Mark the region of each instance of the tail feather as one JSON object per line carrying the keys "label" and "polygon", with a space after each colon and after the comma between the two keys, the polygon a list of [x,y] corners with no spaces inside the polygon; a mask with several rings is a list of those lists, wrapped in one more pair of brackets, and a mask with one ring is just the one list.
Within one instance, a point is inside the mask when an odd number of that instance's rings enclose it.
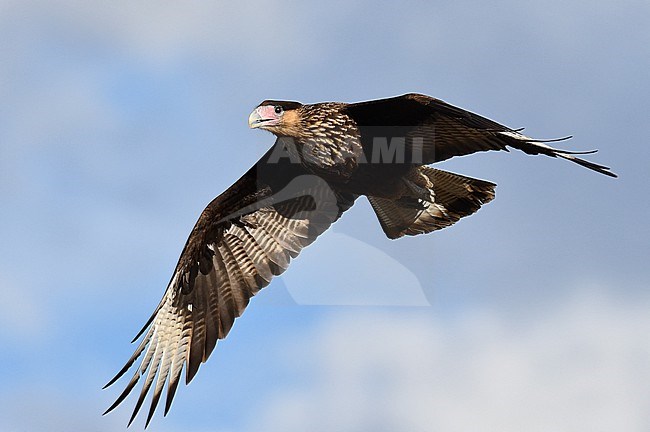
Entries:
{"label": "tail feather", "polygon": [[428,167],[419,167],[420,172],[430,179],[432,185],[431,189],[435,198],[433,202],[423,202],[421,206],[413,206],[403,201],[370,196],[368,197],[386,235],[392,239],[401,237],[405,235],[418,235],[444,228],[453,224],[461,218],[474,213],[484,204],[492,200],[494,196],[495,184]]}

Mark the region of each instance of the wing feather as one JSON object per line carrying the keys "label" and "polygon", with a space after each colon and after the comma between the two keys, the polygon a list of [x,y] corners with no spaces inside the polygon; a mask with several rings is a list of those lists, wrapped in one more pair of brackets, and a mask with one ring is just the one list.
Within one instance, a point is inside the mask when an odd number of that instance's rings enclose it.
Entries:
{"label": "wing feather", "polygon": [[127,386],[106,412],[115,409],[137,385],[141,377],[145,377],[129,423],[133,421],[142,407],[147,394],[153,392],[145,426],[152,418],[167,382],[165,414],[169,411],[183,370],[188,384],[196,374],[201,364],[207,360],[218,341],[227,336],[236,318],[240,316],[254,295],[288,267],[292,258],[324,231],[356,200],[356,195],[337,192],[323,180],[313,176],[306,176],[300,167],[267,164],[264,158],[224,193],[215,199],[203,212],[189,237],[163,298],[145,327],[138,335],[142,338],[133,355],[107,386],[112,384],[133,367],[137,359],[143,356]]}
{"label": "wing feather", "polygon": [[288,266],[288,257],[285,250],[281,247],[279,243],[262,228],[248,230],[255,240],[260,246],[265,253],[267,258],[272,265],[271,268],[272,273],[276,276],[282,273]]}
{"label": "wing feather", "polygon": [[230,279],[230,286],[237,289],[231,289],[230,293],[233,301],[232,305],[238,318],[247,306],[251,297],[249,286],[249,281],[244,273],[249,270],[247,261],[247,256],[243,251],[240,244],[233,242],[233,236],[227,236],[219,247],[222,252],[222,256],[227,257],[224,261],[226,265],[227,274]]}
{"label": "wing feather", "polygon": [[[147,367],[149,368],[138,399],[128,425],[132,423],[141,407],[148,392],[158,372],[161,358],[163,354],[164,344],[160,342],[152,346],[155,347],[150,358],[152,361]],[[152,403],[150,415],[156,407]],[[149,423],[150,417],[148,417],[147,424]]]}
{"label": "wing feather", "polygon": [[232,256],[229,255],[227,249],[223,245],[219,245],[219,252],[221,259],[218,263],[219,267],[215,269],[219,275],[219,279],[217,287],[217,291],[219,294],[218,313],[220,321],[221,338],[225,338],[230,331],[236,317],[238,316],[237,309],[233,296],[233,290],[238,288],[233,274],[232,263]]}
{"label": "wing feather", "polygon": [[305,239],[297,235],[295,231],[291,229],[289,221],[277,213],[269,213],[268,217],[258,219],[260,226],[266,230],[282,248],[288,251],[294,258],[306,244],[301,241]]}
{"label": "wing feather", "polygon": [[247,230],[238,227],[229,233],[237,238],[233,241],[242,247],[246,253],[255,269],[255,272],[246,275],[248,276],[253,275],[254,279],[254,283],[249,285],[251,295],[255,295],[261,288],[267,286],[273,277],[273,274],[270,268],[264,251],[256,241],[254,237]]}
{"label": "wing feather", "polygon": [[205,277],[195,278],[195,285],[193,291],[193,301],[189,303],[185,307],[191,306],[192,312],[191,318],[192,322],[192,330],[189,349],[187,356],[188,366],[186,370],[186,384],[191,382],[204,358],[206,339],[206,333],[205,320],[207,310],[204,297],[204,292],[205,288],[203,284],[205,280]]}
{"label": "wing feather", "polygon": [[[232,232],[226,234],[224,243],[230,248],[231,253],[235,256],[235,260],[241,274],[242,280],[242,297],[247,303],[249,298],[255,295],[259,290],[258,286],[259,282],[258,270],[254,262],[255,257],[249,254],[245,244],[248,239],[244,234],[238,233],[243,229],[235,226]],[[251,242],[252,246],[257,243]]]}
{"label": "wing feather", "polygon": [[187,310],[179,310],[180,335],[176,347],[172,351],[172,363],[170,368],[165,407],[164,414],[166,415],[169,410],[178,385],[185,362],[185,353],[190,340],[191,334],[192,323],[189,318]]}
{"label": "wing feather", "polygon": [[[560,157],[605,175],[616,177],[608,168],[571,155],[592,153],[596,151],[572,152],[554,148],[543,143],[564,140],[571,137],[548,140],[535,139],[522,134],[520,129],[512,129],[497,122],[431,97],[419,94],[407,94],[403,96],[350,104],[346,108],[347,112],[358,125],[366,154],[374,150],[374,137],[406,137],[406,146],[410,156],[422,160],[413,160],[421,164],[428,164],[481,151],[498,150],[506,150],[511,147],[533,155],[542,154],[553,157]],[[415,145],[422,148],[416,152]]]}

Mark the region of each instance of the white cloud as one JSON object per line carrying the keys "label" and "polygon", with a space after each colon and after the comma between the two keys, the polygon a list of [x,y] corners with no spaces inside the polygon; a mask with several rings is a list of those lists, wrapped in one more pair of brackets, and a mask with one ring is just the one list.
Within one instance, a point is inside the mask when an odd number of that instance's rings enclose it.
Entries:
{"label": "white cloud", "polygon": [[[196,57],[218,57],[225,54],[244,60],[251,56],[259,60],[273,60],[284,61],[298,54],[303,58],[310,55],[309,33],[300,31],[308,24],[302,19],[305,11],[293,2],[267,1],[263,3],[235,3],[198,1],[181,3],[167,1],[157,3],[118,1],[108,3],[102,2],[71,0],[59,2],[33,1],[6,1],[0,13],[0,22],[14,32],[25,32],[24,39],[32,41],[49,34],[56,34],[59,41],[101,50],[129,55],[140,61],[164,66]],[[282,31],[278,31],[278,23],[282,23]],[[12,26],[20,21],[21,27]]]}
{"label": "white cloud", "polygon": [[563,304],[534,313],[523,321],[504,318],[492,310],[474,310],[450,322],[433,318],[418,311],[412,314],[352,311],[339,314],[301,344],[289,350],[295,369],[306,374],[300,384],[272,395],[251,430],[304,431],[396,431],[566,431],[587,430],[610,431],[646,431],[650,425],[646,402],[650,399],[650,342],[646,336],[650,330],[649,300],[634,305],[618,303],[614,299],[583,292]]}

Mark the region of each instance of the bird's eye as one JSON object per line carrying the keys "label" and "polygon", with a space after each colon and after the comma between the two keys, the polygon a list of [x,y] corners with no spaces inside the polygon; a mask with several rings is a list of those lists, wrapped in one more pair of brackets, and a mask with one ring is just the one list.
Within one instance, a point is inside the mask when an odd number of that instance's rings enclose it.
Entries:
{"label": "bird's eye", "polygon": [[281,114],[283,112],[283,108],[282,107],[278,105],[277,107],[276,105],[274,110],[276,114]]}

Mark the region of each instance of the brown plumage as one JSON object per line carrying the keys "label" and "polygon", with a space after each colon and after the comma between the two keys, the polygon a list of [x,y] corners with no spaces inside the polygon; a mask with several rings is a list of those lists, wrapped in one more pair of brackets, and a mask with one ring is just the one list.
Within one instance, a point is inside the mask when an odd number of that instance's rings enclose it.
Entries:
{"label": "brown plumage", "polygon": [[575,157],[580,153],[560,150],[485,118],[424,95],[409,94],[398,97],[351,104],[337,103],[301,104],[297,102],[263,101],[249,117],[250,127],[266,129],[278,137],[274,146],[232,186],[206,207],[189,236],[162,300],[135,340],[142,338],[134,353],[124,367],[107,385],[111,385],[127,372],[140,356],[144,357],[124,390],[106,413],[118,406],[144,376],[144,382],[129,424],[133,421],[152,386],[153,394],[146,423],[150,421],[167,382],[165,415],[169,409],[183,370],[188,384],[207,359],[218,341],[226,336],[253,296],[288,267],[290,260],[341,216],[361,194],[368,197],[386,235],[391,238],[427,233],[448,226],[469,215],[494,198],[495,184],[427,167],[431,163],[480,151],[518,149],[530,154],[539,154],[566,159],[603,174],[614,177],[609,168]]}

